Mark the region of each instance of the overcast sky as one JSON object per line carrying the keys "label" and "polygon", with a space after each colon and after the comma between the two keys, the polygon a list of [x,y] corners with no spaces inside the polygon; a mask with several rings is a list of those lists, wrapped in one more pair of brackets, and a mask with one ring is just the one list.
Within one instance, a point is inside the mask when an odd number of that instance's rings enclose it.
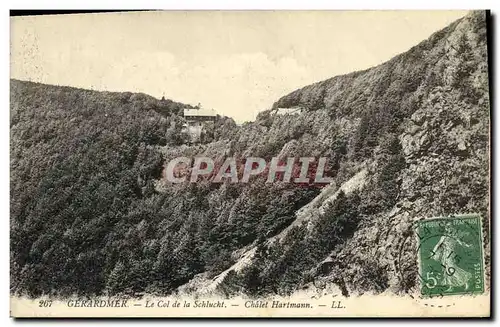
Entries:
{"label": "overcast sky", "polygon": [[218,113],[232,117],[238,122],[253,120],[258,112],[269,108],[279,97],[305,85],[338,75],[375,66],[410,48],[453,21],[465,15],[464,11],[381,11],[263,12],[164,12],[118,13],[24,17],[11,17],[11,78],[100,90],[142,92],[158,97],[164,96],[174,100],[215,109]]}

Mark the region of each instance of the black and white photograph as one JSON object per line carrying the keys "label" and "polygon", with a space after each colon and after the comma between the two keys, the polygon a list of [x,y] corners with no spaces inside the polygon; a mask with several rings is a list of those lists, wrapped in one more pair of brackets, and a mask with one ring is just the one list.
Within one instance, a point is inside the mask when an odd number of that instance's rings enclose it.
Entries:
{"label": "black and white photograph", "polygon": [[489,317],[491,298],[491,136],[491,12],[487,10],[204,10],[163,10],[92,12],[19,12],[10,14],[10,145],[10,313],[12,317],[401,317]]}

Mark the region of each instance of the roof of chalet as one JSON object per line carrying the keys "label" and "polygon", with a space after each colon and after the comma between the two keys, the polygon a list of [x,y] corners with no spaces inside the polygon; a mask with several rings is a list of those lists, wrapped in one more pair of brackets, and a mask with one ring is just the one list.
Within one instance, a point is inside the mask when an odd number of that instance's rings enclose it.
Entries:
{"label": "roof of chalet", "polygon": [[211,116],[215,117],[217,115],[215,111],[216,110],[210,109],[201,108],[199,109],[189,109],[185,108],[184,111],[184,116]]}

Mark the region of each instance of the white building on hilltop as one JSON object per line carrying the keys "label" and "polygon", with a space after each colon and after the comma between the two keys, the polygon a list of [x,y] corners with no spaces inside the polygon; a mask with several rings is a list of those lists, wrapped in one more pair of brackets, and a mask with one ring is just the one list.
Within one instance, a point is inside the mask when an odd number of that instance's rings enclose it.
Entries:
{"label": "white building on hilltop", "polygon": [[305,110],[301,107],[291,107],[289,108],[277,108],[272,110],[271,113],[273,115],[296,115],[300,114]]}

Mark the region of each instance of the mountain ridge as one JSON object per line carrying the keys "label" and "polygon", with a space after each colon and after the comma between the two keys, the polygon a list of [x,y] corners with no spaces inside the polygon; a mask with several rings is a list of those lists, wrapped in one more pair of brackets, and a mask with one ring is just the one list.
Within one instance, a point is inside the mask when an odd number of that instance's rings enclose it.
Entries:
{"label": "mountain ridge", "polygon": [[[162,101],[130,93],[103,93],[14,82],[11,86],[11,264],[11,292],[30,296],[79,294],[84,295],[162,295],[180,292],[195,293],[219,275],[225,276],[211,291],[230,297],[241,293],[257,298],[272,294],[289,295],[320,284],[330,285],[343,295],[390,292],[399,294],[411,292],[417,283],[417,269],[414,240],[408,239],[416,219],[474,211],[482,215],[485,234],[489,227],[488,175],[489,107],[485,12],[477,12],[467,15],[406,52],[379,66],[312,84],[279,98],[275,107],[302,106],[307,110],[299,115],[271,115],[269,110],[259,114],[256,121],[238,126],[231,119],[222,117],[206,130],[199,144],[187,144],[179,135],[183,120],[177,113],[178,102],[159,110]],[[253,176],[250,183],[184,183],[172,186],[161,174],[172,157],[206,156],[218,161],[230,157],[329,157],[327,172],[335,181],[323,190],[330,195],[322,198],[318,187],[300,187],[280,182],[268,184],[262,176]],[[338,191],[364,170],[361,189]],[[303,223],[295,223],[299,214],[312,206],[314,211]],[[236,272],[232,267],[253,251],[252,259]],[[485,253],[489,253],[489,239],[485,237]],[[84,275],[85,282],[72,283]]]}

